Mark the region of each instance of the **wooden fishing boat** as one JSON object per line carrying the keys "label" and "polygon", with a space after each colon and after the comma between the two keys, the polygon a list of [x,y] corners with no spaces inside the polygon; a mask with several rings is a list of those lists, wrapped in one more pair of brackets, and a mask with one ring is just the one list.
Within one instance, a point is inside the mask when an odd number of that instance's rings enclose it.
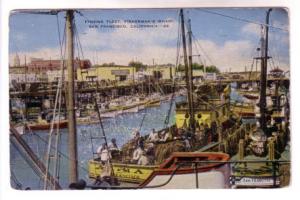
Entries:
{"label": "wooden fishing boat", "polygon": [[[208,88],[205,86],[201,86],[203,87],[198,87],[198,91],[202,96],[205,92],[206,97],[201,100],[200,94],[198,99],[193,102],[194,109],[194,120],[197,127],[203,127],[206,125],[210,128],[213,122],[219,125],[224,122],[228,119],[231,113],[229,102],[229,98],[230,90],[229,86],[223,88],[223,95],[224,99],[221,99],[216,92],[216,88],[212,87]],[[177,128],[182,128],[189,127],[191,116],[189,115],[188,102],[180,102],[176,103],[175,116],[176,124]]]}
{"label": "wooden fishing boat", "polygon": [[[27,124],[27,128],[31,130],[49,130],[51,126],[51,121],[50,123],[48,122],[45,122],[41,123],[33,123]],[[58,128],[56,127],[63,128],[67,128],[68,122],[67,120],[62,120],[58,123],[59,122],[54,122],[54,128]]]}
{"label": "wooden fishing boat", "polygon": [[136,106],[125,110],[123,110],[123,113],[135,113],[139,112],[139,108],[140,107]]}
{"label": "wooden fishing boat", "polygon": [[145,107],[156,107],[160,106],[161,103],[160,98],[153,98],[155,99],[150,99],[146,102],[148,103],[145,103]]}
{"label": "wooden fishing boat", "polygon": [[112,111],[108,112],[105,112],[101,113],[101,117],[104,118],[114,118],[118,115],[117,111]]}
{"label": "wooden fishing boat", "polygon": [[259,96],[258,94],[244,94],[243,96],[248,99],[252,100],[256,100],[260,97]]}
{"label": "wooden fishing boat", "polygon": [[255,111],[255,105],[249,104],[241,104],[235,103],[231,105],[232,112],[235,113],[243,118],[254,118],[256,114]]}
{"label": "wooden fishing boat", "polygon": [[[116,156],[112,156],[113,158],[111,161],[113,169],[114,174],[118,180],[126,182],[135,183],[141,183],[151,174],[154,169],[159,166],[153,162],[149,165],[144,165],[130,164],[130,159],[135,147],[134,146],[134,140],[130,140],[123,146],[120,152]],[[89,160],[88,165],[89,177],[94,179],[101,175],[104,169],[104,167],[99,158],[94,158],[96,159]],[[158,164],[162,163],[161,159],[166,160],[164,159],[170,156],[169,155],[163,156],[157,156],[157,159],[155,160]],[[175,142],[170,141],[171,144],[161,144],[156,143],[156,146],[164,146],[161,148],[165,148],[165,145],[171,145],[172,147],[176,146]],[[159,133],[165,131],[170,128],[168,128],[158,131]],[[147,146],[148,142],[144,145]],[[157,149],[157,152],[161,150]]]}
{"label": "wooden fishing boat", "polygon": [[[178,164],[182,164],[182,167],[178,168],[176,171],[174,180],[176,180],[178,175],[183,175],[187,177],[191,176],[195,177],[195,163],[200,161],[205,162],[197,164],[197,173],[203,172],[207,172],[211,170],[216,170],[225,164],[223,162],[229,160],[229,154],[210,152],[174,152],[167,160],[160,165],[147,165],[145,166],[133,164],[113,163],[112,164],[114,175],[118,180],[126,182],[135,183],[139,183],[141,187],[156,184],[158,180],[161,180],[161,177],[169,177],[174,171],[178,166]],[[101,175],[104,168],[100,161],[96,160],[90,160],[88,164],[89,173],[89,177],[94,179]],[[205,163],[206,161],[218,161],[221,163]],[[184,188],[186,187],[177,186],[174,188]],[[220,171],[218,173],[217,177],[221,177]],[[225,183],[223,176],[221,183]]]}
{"label": "wooden fishing boat", "polygon": [[188,189],[195,188],[229,188],[229,183],[230,169],[228,164],[226,164],[230,157],[228,154],[211,152],[200,152],[202,153],[194,152],[176,152],[171,155],[171,157],[158,167],[154,169],[147,179],[142,183],[141,183],[140,187],[150,187],[162,189],[174,189],[179,188],[183,189],[188,188]]}

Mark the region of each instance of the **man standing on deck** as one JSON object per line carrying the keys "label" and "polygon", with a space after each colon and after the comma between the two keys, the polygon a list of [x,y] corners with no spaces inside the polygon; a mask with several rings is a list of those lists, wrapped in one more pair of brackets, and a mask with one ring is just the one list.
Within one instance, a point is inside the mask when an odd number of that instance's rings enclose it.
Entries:
{"label": "man standing on deck", "polygon": [[105,143],[97,149],[97,153],[99,156],[102,164],[104,165],[108,162],[111,157],[111,156],[108,149],[106,144]]}
{"label": "man standing on deck", "polygon": [[148,140],[149,142],[154,143],[158,141],[159,139],[158,133],[154,130],[156,129],[152,129],[152,131],[149,135]]}
{"label": "man standing on deck", "polygon": [[134,140],[138,140],[140,137],[140,133],[138,129],[137,128],[135,129],[134,130],[132,134]]}
{"label": "man standing on deck", "polygon": [[137,146],[139,147],[135,149],[133,153],[132,163],[133,162],[134,164],[138,164],[137,163],[141,157],[144,151],[143,146]]}
{"label": "man standing on deck", "polygon": [[116,143],[116,139],[114,137],[113,139],[112,137],[111,142],[108,146],[108,149],[112,151],[119,151],[119,149]]}

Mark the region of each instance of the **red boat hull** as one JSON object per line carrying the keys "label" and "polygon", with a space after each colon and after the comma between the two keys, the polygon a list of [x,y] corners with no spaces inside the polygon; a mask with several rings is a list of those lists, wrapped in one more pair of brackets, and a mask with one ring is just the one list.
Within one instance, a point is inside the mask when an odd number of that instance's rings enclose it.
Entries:
{"label": "red boat hull", "polygon": [[[51,126],[51,123],[46,123],[48,124],[31,124],[27,125],[29,129],[34,130],[49,130]],[[59,125],[59,128],[67,128],[68,124],[68,122],[66,121],[62,121],[58,124],[59,123],[54,123],[54,128],[57,128]]]}

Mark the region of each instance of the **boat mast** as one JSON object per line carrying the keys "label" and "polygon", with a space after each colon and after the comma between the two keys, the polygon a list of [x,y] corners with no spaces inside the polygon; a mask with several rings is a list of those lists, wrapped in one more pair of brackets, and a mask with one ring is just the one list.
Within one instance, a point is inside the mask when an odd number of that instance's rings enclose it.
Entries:
{"label": "boat mast", "polygon": [[[192,54],[191,44],[189,46],[189,54],[190,52],[189,58],[190,64],[188,63],[188,59],[186,46],[185,29],[184,17],[183,13],[183,9],[180,9],[181,25],[182,36],[183,48],[184,59],[185,69],[185,73],[187,89],[188,104],[190,120],[189,126],[193,131],[194,123],[194,118],[192,102],[192,84],[189,82],[193,82],[192,81],[190,76],[192,75],[191,68]],[[189,42],[191,43],[191,36],[189,36]],[[190,71],[189,69],[190,67]],[[190,31],[189,32],[190,34]]]}
{"label": "boat mast", "polygon": [[261,128],[265,133],[266,129],[266,110],[267,112],[266,105],[266,96],[267,76],[267,61],[269,57],[268,56],[268,44],[269,18],[270,13],[272,10],[273,9],[269,9],[267,12],[266,18],[265,35],[265,42],[262,38],[262,42],[261,61],[261,79],[260,86],[261,84],[260,93],[260,115],[261,113],[260,124]]}
{"label": "boat mast", "polygon": [[194,89],[193,82],[193,78],[192,57],[193,57],[192,50],[192,36],[191,23],[191,19],[189,19],[188,22],[188,46],[189,54],[188,58],[189,64],[189,69],[188,67],[189,73],[190,95],[191,103],[190,101],[191,107],[191,111],[190,126],[192,130],[193,134],[195,131],[195,127],[194,112],[194,108],[193,93]]}
{"label": "boat mast", "polygon": [[68,123],[68,143],[69,158],[70,156],[69,163],[69,181],[70,183],[77,182],[78,175],[77,164],[77,150],[76,125],[74,105],[75,104],[74,97],[74,57],[73,34],[73,29],[74,11],[69,9],[66,13],[66,29],[67,51],[67,57],[68,55],[67,63],[67,67],[68,77],[66,91],[67,97],[67,101]]}

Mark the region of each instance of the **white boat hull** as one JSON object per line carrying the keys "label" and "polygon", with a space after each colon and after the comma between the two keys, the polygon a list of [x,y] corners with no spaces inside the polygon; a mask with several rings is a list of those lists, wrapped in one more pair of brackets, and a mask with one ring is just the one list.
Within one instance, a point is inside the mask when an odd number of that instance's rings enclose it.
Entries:
{"label": "white boat hull", "polygon": [[[198,175],[198,188],[205,189],[217,189],[226,188],[225,178],[222,172],[216,171],[211,171],[207,172],[199,172]],[[174,175],[170,182],[165,185],[161,187],[158,188],[160,189],[192,189],[197,188],[195,178],[196,180],[196,176],[195,173],[191,173],[187,174],[178,174]],[[165,183],[170,179],[171,175],[158,175],[146,186],[157,186]]]}

